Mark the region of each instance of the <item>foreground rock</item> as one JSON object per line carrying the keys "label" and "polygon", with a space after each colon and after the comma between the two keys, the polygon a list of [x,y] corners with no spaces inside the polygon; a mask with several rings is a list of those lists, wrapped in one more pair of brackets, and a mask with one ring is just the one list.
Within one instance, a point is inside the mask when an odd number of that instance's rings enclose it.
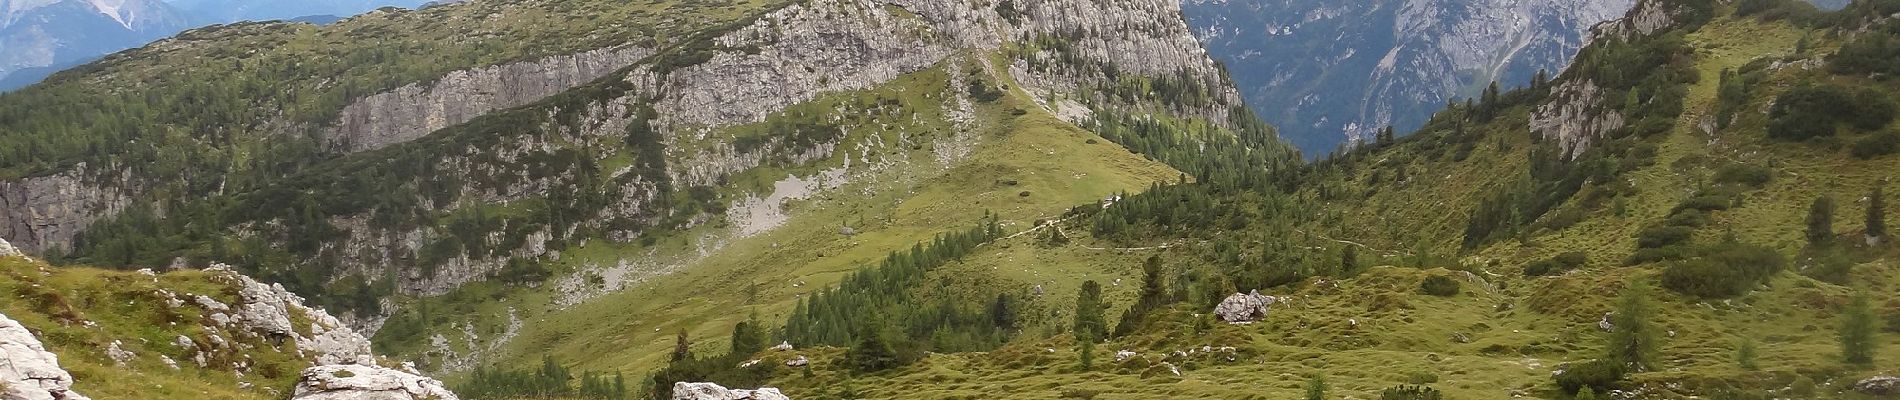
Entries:
{"label": "foreground rock", "polygon": [[1893,396],[1900,395],[1900,377],[1892,376],[1876,376],[1859,381],[1854,385],[1854,389],[1860,393],[1877,396]]}
{"label": "foreground rock", "polygon": [[[227,306],[207,298],[198,301],[211,312],[210,318],[221,323],[235,324],[248,331],[274,338],[292,339],[299,353],[313,358],[316,365],[355,364],[373,364],[370,342],[367,338],[353,331],[329,313],[303,305],[305,300],[277,284],[266,284],[234,272],[229,266],[217,264],[206,270],[223,274],[222,278],[239,287],[239,305]],[[292,315],[301,315],[308,318],[310,325],[305,327],[294,326]]]}
{"label": "foreground rock", "polygon": [[673,400],[790,400],[790,398],[782,394],[775,388],[761,388],[757,390],[729,389],[714,383],[699,383],[677,382],[673,389]]}
{"label": "foreground rock", "polygon": [[[0,399],[13,400],[84,400],[88,398],[70,390],[73,380],[70,374],[59,366],[56,354],[47,351],[33,334],[19,323],[0,313]],[[11,248],[0,242],[0,250],[7,250]]]}
{"label": "foreground rock", "polygon": [[444,388],[442,382],[426,377],[383,367],[360,365],[330,365],[309,368],[304,371],[291,399],[296,400],[457,400],[456,395]]}
{"label": "foreground rock", "polygon": [[3,239],[0,239],[0,257],[19,256],[23,254],[21,252]]}
{"label": "foreground rock", "polygon": [[1227,298],[1214,308],[1214,313],[1224,321],[1231,323],[1250,323],[1266,317],[1269,306],[1278,301],[1276,297],[1260,295],[1257,290],[1247,294],[1236,293]]}

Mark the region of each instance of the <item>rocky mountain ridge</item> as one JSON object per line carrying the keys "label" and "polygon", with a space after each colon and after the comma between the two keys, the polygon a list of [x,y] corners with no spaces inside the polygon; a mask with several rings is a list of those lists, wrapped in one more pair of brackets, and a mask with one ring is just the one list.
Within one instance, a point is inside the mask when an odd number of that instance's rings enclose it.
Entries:
{"label": "rocky mountain ridge", "polygon": [[1279,123],[1282,134],[1310,156],[1324,155],[1341,143],[1368,140],[1388,125],[1403,133],[1415,130],[1432,114],[1451,101],[1478,97],[1491,81],[1507,89],[1528,84],[1539,71],[1556,74],[1584,44],[1591,25],[1620,17],[1633,1],[1462,0],[1354,2],[1349,4],[1280,0],[1187,1],[1184,9],[1200,40],[1227,65],[1254,109],[1267,119]]}

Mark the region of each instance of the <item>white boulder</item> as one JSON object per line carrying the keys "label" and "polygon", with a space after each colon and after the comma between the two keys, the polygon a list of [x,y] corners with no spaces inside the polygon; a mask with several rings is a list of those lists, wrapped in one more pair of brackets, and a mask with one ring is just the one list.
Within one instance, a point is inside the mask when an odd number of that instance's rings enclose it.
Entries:
{"label": "white boulder", "polygon": [[1270,306],[1278,301],[1276,297],[1261,295],[1257,290],[1247,294],[1237,293],[1228,297],[1218,304],[1213,313],[1224,321],[1237,324],[1250,323],[1265,317]]}
{"label": "white boulder", "polygon": [[458,400],[457,396],[444,387],[441,381],[430,378],[388,368],[363,365],[326,365],[313,367],[304,370],[291,398],[293,400]]}
{"label": "white boulder", "polygon": [[0,239],[0,257],[19,256],[24,255],[19,250],[3,239]]}
{"label": "white boulder", "polygon": [[1855,390],[1864,394],[1875,396],[1891,396],[1900,395],[1900,377],[1892,376],[1875,376],[1859,381],[1853,386]]}
{"label": "white boulder", "polygon": [[677,382],[673,388],[673,400],[790,400],[790,398],[782,394],[775,388],[762,388],[755,390],[729,389],[714,383],[702,382],[697,383]]}
{"label": "white boulder", "polygon": [[[73,379],[70,374],[59,366],[56,355],[46,350],[38,339],[22,325],[0,313],[0,398],[11,400],[87,400],[88,398],[71,390]],[[12,249],[8,245],[0,250]]]}

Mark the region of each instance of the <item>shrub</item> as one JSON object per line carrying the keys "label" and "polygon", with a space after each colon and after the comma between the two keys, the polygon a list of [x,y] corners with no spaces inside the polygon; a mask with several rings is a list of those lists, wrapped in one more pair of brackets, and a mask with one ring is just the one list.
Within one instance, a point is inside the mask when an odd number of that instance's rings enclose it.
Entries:
{"label": "shrub", "polygon": [[1725,166],[1717,170],[1714,179],[1717,184],[1740,184],[1755,187],[1762,187],[1771,181],[1773,176],[1773,170],[1767,167],[1749,164],[1742,164],[1738,163]]}
{"label": "shrub", "polygon": [[1703,249],[1702,257],[1670,264],[1662,273],[1662,283],[1664,287],[1677,292],[1703,298],[1726,298],[1742,294],[1771,277],[1785,266],[1785,258],[1769,248],[1730,241]]}
{"label": "shrub", "polygon": [[1527,266],[1525,270],[1525,276],[1544,276],[1555,275],[1579,268],[1588,263],[1588,254],[1581,252],[1567,252],[1559,255],[1551,259],[1534,262]]}
{"label": "shrub", "polygon": [[1893,154],[1900,151],[1900,131],[1890,130],[1863,138],[1854,143],[1851,150],[1852,155],[1861,159],[1870,159]]}
{"label": "shrub", "polygon": [[1420,288],[1421,292],[1430,295],[1444,297],[1456,296],[1461,290],[1461,286],[1459,282],[1448,276],[1438,275],[1426,278],[1421,283]]}
{"label": "shrub", "polygon": [[1688,242],[1692,237],[1694,232],[1692,228],[1676,226],[1652,226],[1641,231],[1637,236],[1639,248],[1661,248]]}
{"label": "shrub", "polygon": [[1423,386],[1401,385],[1399,386],[1386,389],[1381,393],[1380,400],[1440,400],[1443,398],[1442,393],[1432,388]]}
{"label": "shrub", "polygon": [[1845,88],[1837,85],[1800,86],[1778,96],[1770,112],[1768,131],[1769,137],[1798,141],[1835,135],[1838,124],[1845,123],[1862,130],[1874,130],[1886,125],[1895,118],[1895,102],[1884,94],[1872,89],[1863,89],[1851,93]]}
{"label": "shrub", "polygon": [[1565,393],[1574,394],[1586,387],[1591,388],[1596,392],[1604,392],[1613,388],[1616,382],[1622,380],[1625,373],[1624,367],[1615,362],[1607,360],[1595,360],[1572,365],[1555,376],[1556,383]]}

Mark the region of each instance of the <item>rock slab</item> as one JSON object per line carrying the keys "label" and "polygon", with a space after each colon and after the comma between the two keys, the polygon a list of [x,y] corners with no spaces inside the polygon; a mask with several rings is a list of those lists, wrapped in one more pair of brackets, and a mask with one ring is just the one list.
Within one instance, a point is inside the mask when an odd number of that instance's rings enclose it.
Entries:
{"label": "rock slab", "polygon": [[291,399],[296,400],[458,400],[457,396],[445,388],[440,381],[411,373],[376,366],[360,365],[327,365],[305,369]]}
{"label": "rock slab", "polygon": [[56,355],[46,350],[38,339],[22,325],[0,313],[0,399],[9,400],[87,400],[88,398],[71,390],[73,379],[70,374],[59,366]]}
{"label": "rock slab", "polygon": [[1214,309],[1214,313],[1224,321],[1231,323],[1250,323],[1265,317],[1270,306],[1279,300],[1275,297],[1262,295],[1255,291],[1245,294],[1237,293],[1226,298]]}
{"label": "rock slab", "polygon": [[1857,382],[1854,386],[1855,390],[1864,394],[1876,396],[1900,396],[1900,377],[1892,376],[1875,376]]}
{"label": "rock slab", "polygon": [[775,388],[762,388],[755,390],[729,389],[715,383],[703,382],[694,383],[690,382],[676,382],[673,389],[673,400],[790,400],[790,398],[781,393]]}

